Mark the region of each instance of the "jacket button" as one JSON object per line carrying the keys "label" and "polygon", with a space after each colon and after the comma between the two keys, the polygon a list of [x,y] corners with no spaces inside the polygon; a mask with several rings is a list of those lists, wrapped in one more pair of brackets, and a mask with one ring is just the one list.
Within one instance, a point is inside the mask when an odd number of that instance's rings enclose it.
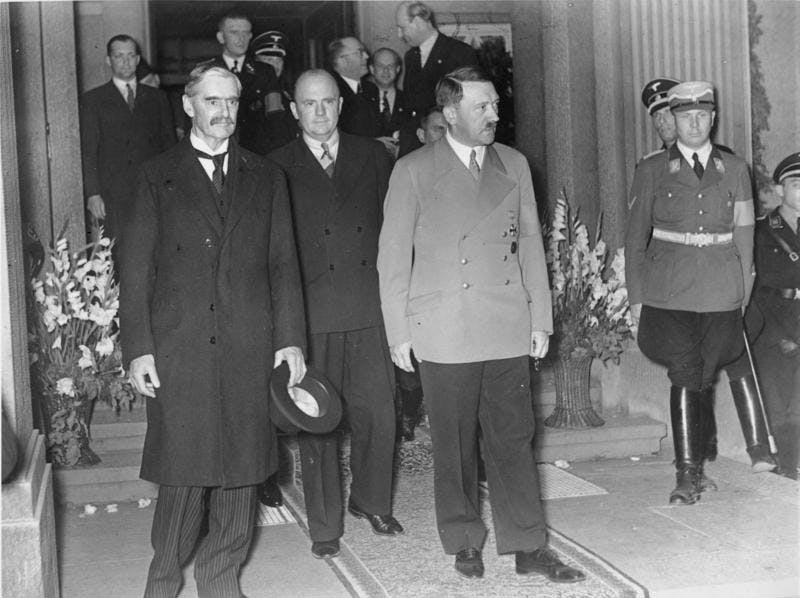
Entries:
{"label": "jacket button", "polygon": [[330,229],[328,228],[324,229],[325,236],[326,235],[330,235],[331,233]]}
{"label": "jacket button", "polygon": [[367,260],[362,260],[361,263],[362,266],[366,266],[367,264]]}
{"label": "jacket button", "polygon": [[703,194],[701,193],[699,193],[698,196],[699,199],[702,199],[703,198]]}
{"label": "jacket button", "polygon": [[699,215],[703,215],[704,213],[704,211],[703,210],[699,210],[698,213]]}
{"label": "jacket button", "polygon": [[703,231],[704,229],[704,227],[703,226],[699,226],[698,229],[699,231]]}
{"label": "jacket button", "polygon": [[215,336],[211,336],[209,339],[210,344],[216,344],[216,340]]}
{"label": "jacket button", "polygon": [[470,284],[466,282],[465,281],[462,285],[462,286],[464,289],[468,289],[470,286]]}
{"label": "jacket button", "polygon": [[215,306],[214,303],[211,303],[210,306],[210,311],[214,312],[213,311],[215,310]]}
{"label": "jacket button", "polygon": [[508,255],[503,255],[502,261],[504,261],[504,262],[508,260]]}
{"label": "jacket button", "polygon": [[508,232],[507,231],[503,231],[501,235],[501,237],[505,238],[506,237],[508,236]]}
{"label": "jacket button", "polygon": [[206,238],[204,242],[204,245],[209,248],[212,247],[213,244],[210,238]]}
{"label": "jacket button", "polygon": [[460,263],[463,265],[466,265],[468,262],[469,261],[465,258],[462,258]]}
{"label": "jacket button", "polygon": [[335,271],[333,270],[335,269],[333,264],[330,264],[329,266],[329,270],[331,271]]}
{"label": "jacket button", "polygon": [[360,232],[358,233],[362,232],[362,226],[358,226],[357,228],[357,232]]}
{"label": "jacket button", "polygon": [[510,280],[508,279],[507,278],[504,282],[504,285],[508,285],[510,284]]}

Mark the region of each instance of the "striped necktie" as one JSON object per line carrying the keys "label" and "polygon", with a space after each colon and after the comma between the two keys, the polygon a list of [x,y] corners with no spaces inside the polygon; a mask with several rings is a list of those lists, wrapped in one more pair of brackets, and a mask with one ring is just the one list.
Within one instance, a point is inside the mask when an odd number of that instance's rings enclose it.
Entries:
{"label": "striped necktie", "polygon": [[129,83],[126,83],[126,88],[127,92],[126,97],[126,102],[129,109],[132,113],[134,111],[135,103],[135,95],[133,89]]}
{"label": "striped necktie", "polygon": [[473,177],[477,181],[480,176],[480,167],[477,162],[475,149],[472,149],[470,155],[469,170]]}
{"label": "striped necktie", "polygon": [[202,151],[195,148],[194,150],[197,156],[205,159],[212,160],[214,164],[214,169],[212,175],[212,182],[217,193],[221,195],[224,187],[225,174],[224,173],[224,160],[227,152],[214,155],[210,155]]}
{"label": "striped necktie", "polygon": [[326,158],[330,161],[324,168],[325,172],[329,178],[332,178],[334,171],[335,164],[329,147],[327,143],[323,142],[321,145],[323,152],[321,159],[322,161]]}

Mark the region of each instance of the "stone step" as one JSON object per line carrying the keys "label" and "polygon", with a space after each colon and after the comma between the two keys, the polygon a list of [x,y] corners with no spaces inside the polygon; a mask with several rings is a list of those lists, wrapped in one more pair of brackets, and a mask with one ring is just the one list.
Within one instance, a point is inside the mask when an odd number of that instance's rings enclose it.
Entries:
{"label": "stone step", "polygon": [[138,479],[142,450],[140,446],[136,449],[110,451],[98,453],[102,462],[94,466],[54,470],[55,500],[57,504],[71,503],[76,505],[88,503],[118,502],[137,500],[141,498],[152,498],[157,496],[158,485]]}

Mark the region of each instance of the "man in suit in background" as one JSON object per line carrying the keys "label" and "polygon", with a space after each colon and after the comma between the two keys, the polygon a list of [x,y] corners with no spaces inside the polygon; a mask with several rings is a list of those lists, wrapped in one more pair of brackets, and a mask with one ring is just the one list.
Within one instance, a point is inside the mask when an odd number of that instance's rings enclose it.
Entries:
{"label": "man in suit in background", "polygon": [[146,598],[175,598],[182,584],[181,567],[194,550],[208,505],[208,531],[195,553],[195,574],[199,596],[242,596],[237,576],[248,554],[255,518],[256,486],[277,468],[275,431],[268,418],[269,364],[289,363],[291,386],[306,373],[302,349],[305,333],[301,286],[287,187],[281,171],[264,159],[239,147],[232,138],[241,83],[229,70],[206,63],[192,70],[183,95],[183,107],[192,120],[191,133],[169,151],[143,165],[133,208],[123,236],[120,311],[123,350],[134,388],[147,397],[147,430],[141,468],[142,478],[160,485],[151,538],[154,550],[145,591]]}
{"label": "man in suit in background", "polygon": [[106,236],[118,239],[114,254],[118,262],[119,235],[134,196],[136,172],[141,163],[159,154],[176,143],[171,107],[164,91],[136,83],[136,69],[141,58],[137,42],[128,35],[117,35],[108,40],[106,62],[112,71],[112,80],[83,94],[80,100],[80,123],[84,189],[88,211],[92,220],[104,222]]}
{"label": "man in suit in background", "polygon": [[363,78],[368,72],[369,54],[361,42],[355,37],[345,37],[332,41],[328,47],[328,59],[332,69],[332,74],[337,84],[342,103],[338,129],[349,134],[377,138],[379,134],[377,100],[378,94],[374,83]]}
{"label": "man in suit in background", "polygon": [[[366,518],[377,535],[393,536],[404,530],[392,515],[391,492],[395,432],[393,371],[381,315],[376,265],[378,236],[382,220],[382,206],[391,167],[391,160],[378,141],[338,131],[337,124],[342,103],[336,80],[327,71],[311,70],[299,76],[291,109],[303,131],[302,136],[269,155],[286,172],[295,222],[308,325],[310,363],[323,372],[345,401],[345,415],[351,434],[350,467],[352,474],[348,512],[359,518]],[[343,508],[338,456],[338,432],[327,435],[298,434],[303,484],[313,556],[330,559],[339,553],[343,526]]]}
{"label": "man in suit in background", "polygon": [[252,35],[252,24],[247,16],[237,13],[228,13],[218,21],[217,41],[222,45],[222,54],[211,61],[216,65],[224,67],[236,74],[242,84],[242,90],[238,112],[236,133],[239,144],[243,147],[260,155],[264,155],[285,141],[284,128],[284,112],[279,81],[272,66],[250,58],[247,54]]}
{"label": "man in suit in background", "polygon": [[416,136],[416,131],[421,119],[436,102],[435,89],[442,76],[461,66],[477,66],[478,60],[475,51],[467,44],[442,34],[437,30],[433,11],[424,2],[403,2],[397,7],[396,20],[399,37],[412,48],[405,54],[405,73],[403,86],[409,118],[405,126],[401,129],[399,155],[403,156],[421,146]]}
{"label": "man in suit in background", "polygon": [[428,412],[435,464],[435,509],[440,538],[446,553],[455,555],[455,570],[464,577],[483,577],[484,569],[481,551],[487,532],[479,511],[477,434],[480,425],[499,554],[514,552],[518,574],[540,573],[559,583],[584,580],[583,573],[564,564],[546,546],[547,536],[533,451],[534,417],[530,393],[529,357],[542,358],[546,354],[552,329],[552,308],[541,232],[528,162],[519,152],[494,141],[499,98],[489,78],[475,67],[464,67],[446,75],[437,88],[437,100],[449,125],[446,137],[399,160],[393,171],[385,204],[378,259],[382,308],[393,361],[401,370],[412,371],[411,350],[417,355]]}
{"label": "man in suit in background", "polygon": [[406,112],[403,92],[397,88],[398,79],[402,71],[402,59],[395,51],[389,48],[381,48],[374,52],[369,68],[371,74],[377,88],[376,104],[379,110],[378,124],[380,137],[390,140],[396,143],[399,138],[399,131],[406,118]]}

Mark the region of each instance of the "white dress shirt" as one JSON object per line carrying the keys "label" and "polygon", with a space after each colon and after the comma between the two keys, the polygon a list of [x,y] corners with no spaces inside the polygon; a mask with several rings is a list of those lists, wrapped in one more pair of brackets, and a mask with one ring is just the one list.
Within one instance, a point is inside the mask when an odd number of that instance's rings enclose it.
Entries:
{"label": "white dress shirt", "polygon": [[472,147],[463,144],[454,139],[448,130],[446,133],[446,139],[456,154],[459,159],[469,171],[470,163],[470,155],[472,150],[475,150],[476,156],[476,161],[479,167],[482,168],[486,150],[486,146],[482,145]]}

